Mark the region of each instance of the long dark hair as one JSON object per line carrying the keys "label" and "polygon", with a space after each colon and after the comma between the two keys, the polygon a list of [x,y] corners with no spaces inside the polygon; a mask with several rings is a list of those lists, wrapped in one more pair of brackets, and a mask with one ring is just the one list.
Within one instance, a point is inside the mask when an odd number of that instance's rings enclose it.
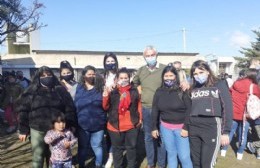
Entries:
{"label": "long dark hair", "polygon": [[171,72],[176,76],[175,81],[176,79],[176,85],[172,86],[174,87],[170,89],[176,90],[180,90],[179,85],[180,87],[180,81],[178,73],[175,67],[171,65],[169,65],[165,67],[162,72],[161,79],[162,83],[161,84],[161,88],[166,88],[165,84],[164,83],[164,77],[165,73],[170,72]]}
{"label": "long dark hair", "polygon": [[70,63],[66,60],[62,61],[60,63],[60,75],[61,77],[61,73],[63,69],[69,69],[71,71],[73,78],[73,82],[74,80],[74,70]]}
{"label": "long dark hair", "polygon": [[94,86],[97,91],[102,92],[103,92],[104,82],[104,80],[100,74],[96,73],[96,68],[93,66],[89,65],[85,67],[82,71],[81,77],[80,78],[80,82],[79,82],[82,86],[86,87],[85,84],[85,75],[89,70],[93,70],[95,73],[95,77]]}
{"label": "long dark hair", "polygon": [[113,52],[110,52],[106,53],[103,60],[103,65],[105,73],[104,71],[104,77],[106,78],[108,74],[109,70],[108,71],[105,67],[107,58],[111,57],[112,58],[116,61],[115,62],[116,67],[114,71],[115,71],[116,74],[118,71],[118,62],[116,54],[113,53]]}
{"label": "long dark hair", "polygon": [[244,78],[247,78],[251,80],[254,84],[258,84],[257,80],[257,76],[258,72],[255,68],[251,68],[247,70],[246,73],[246,77]]}
{"label": "long dark hair", "polygon": [[47,66],[43,66],[39,68],[36,72],[32,79],[32,81],[28,88],[25,91],[25,93],[29,92],[31,93],[33,93],[43,86],[41,85],[40,80],[41,75],[43,75],[43,73],[47,73],[46,72],[51,74],[53,78],[54,82],[54,87],[60,85],[61,85],[58,79],[54,74],[52,70],[48,67]]}
{"label": "long dark hair", "polygon": [[193,83],[192,89],[193,88],[194,88],[198,86],[198,84],[194,78],[194,75],[193,74],[196,68],[200,69],[201,70],[205,70],[209,72],[208,78],[205,84],[206,87],[209,87],[214,85],[218,80],[218,79],[214,74],[210,68],[207,62],[206,62],[202,60],[198,60],[193,63],[190,71],[190,75],[192,79]]}
{"label": "long dark hair", "polygon": [[122,73],[126,73],[129,79],[129,84],[130,82],[131,74],[129,70],[125,67],[121,67],[123,68],[119,69],[117,75],[116,76],[118,80],[120,74]]}

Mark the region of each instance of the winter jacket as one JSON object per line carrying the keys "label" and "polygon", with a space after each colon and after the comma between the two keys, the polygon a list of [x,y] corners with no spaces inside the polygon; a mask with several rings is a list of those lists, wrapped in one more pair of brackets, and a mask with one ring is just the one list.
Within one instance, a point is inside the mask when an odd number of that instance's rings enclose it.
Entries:
{"label": "winter jacket", "polygon": [[38,131],[46,132],[51,129],[52,125],[51,120],[51,113],[62,112],[65,114],[66,124],[67,127],[77,127],[75,108],[72,98],[63,86],[58,86],[54,89],[48,89],[41,87],[34,93],[30,93],[26,92],[22,94],[20,99],[17,102],[16,110],[18,113],[18,123],[20,134],[28,134],[30,129],[30,128],[34,129]]}
{"label": "winter jacket", "polygon": [[[118,131],[128,131],[124,129],[122,129],[122,125],[124,128],[126,127],[124,123],[121,123],[121,122],[118,110],[120,98],[120,94],[117,88],[110,93],[109,97],[104,97],[103,101],[103,105],[104,109],[108,111],[108,128],[109,130],[113,131],[117,130]],[[131,102],[129,109],[126,113],[130,114],[129,117],[131,117],[126,119],[124,116],[125,121],[131,120],[130,121],[131,125],[130,128],[128,124],[129,129],[137,127],[142,119],[141,108],[141,102],[139,94],[136,88],[132,88],[128,91],[130,92]],[[109,126],[112,126],[112,128],[110,127]],[[124,115],[127,116],[126,114]]]}
{"label": "winter jacket", "polygon": [[221,80],[220,80],[211,87],[202,87],[193,89],[191,93],[192,105],[191,112],[191,116],[198,116],[217,117],[221,117],[222,119],[222,134],[224,134],[229,133],[232,125],[232,116],[233,112],[232,107],[232,103],[228,87],[225,81]]}
{"label": "winter jacket", "polygon": [[105,128],[106,120],[106,114],[103,109],[102,104],[102,93],[97,91],[95,88],[89,90],[85,89],[85,87],[80,84],[78,84],[76,91],[75,100],[74,100],[77,111],[78,123],[80,127],[84,130],[89,131],[97,131],[102,130]]}
{"label": "winter jacket", "polygon": [[[243,119],[243,115],[245,111],[246,104],[247,98],[249,91],[250,85],[252,82],[250,79],[246,78],[235,81],[234,83],[230,90],[232,98],[233,108],[233,119],[242,121]],[[260,96],[260,90],[258,86],[259,85],[253,84],[253,94],[258,96],[259,98]]]}

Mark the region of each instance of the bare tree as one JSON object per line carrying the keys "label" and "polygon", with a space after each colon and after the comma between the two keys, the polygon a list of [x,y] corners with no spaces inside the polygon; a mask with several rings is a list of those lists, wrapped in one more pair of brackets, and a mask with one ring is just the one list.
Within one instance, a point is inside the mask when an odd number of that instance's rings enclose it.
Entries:
{"label": "bare tree", "polygon": [[40,11],[45,6],[37,0],[33,1],[31,6],[27,7],[26,7],[22,4],[21,0],[0,0],[0,45],[4,42],[8,34],[14,33],[20,31],[26,33],[30,32],[45,26],[47,26],[42,23],[39,23],[39,19],[42,14]]}

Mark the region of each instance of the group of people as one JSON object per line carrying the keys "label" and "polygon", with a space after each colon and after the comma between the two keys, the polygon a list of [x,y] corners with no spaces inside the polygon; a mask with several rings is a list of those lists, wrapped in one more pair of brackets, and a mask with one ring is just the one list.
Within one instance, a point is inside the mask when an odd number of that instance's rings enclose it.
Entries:
{"label": "group of people", "polygon": [[8,127],[5,131],[8,133],[11,133],[15,131],[17,127],[17,120],[14,113],[13,112],[14,106],[14,102],[23,91],[25,89],[29,86],[30,82],[30,80],[23,76],[23,72],[21,71],[13,71],[11,72],[7,72],[0,76],[0,107],[2,112],[4,112],[4,118],[3,116],[1,117],[5,119],[5,121],[8,125]]}
{"label": "group of people", "polygon": [[[223,157],[238,125],[244,123],[243,132],[240,136],[243,140],[237,154],[238,159],[245,148],[248,126],[247,121],[241,117],[242,107],[246,103],[246,99],[238,102],[234,101],[234,97],[241,97],[240,92],[236,90],[236,85],[255,83],[251,71],[257,72],[251,68],[245,77],[236,82],[245,81],[240,84],[234,83],[230,93],[226,81],[219,79],[215,76],[206,62],[202,60],[195,61],[191,67],[189,79],[185,76],[185,71],[181,69],[181,62],[177,61],[168,65],[164,65],[157,62],[158,53],[155,47],[147,46],[142,53],[147,64],[139,68],[133,78],[130,70],[126,68],[120,68],[115,53],[106,53],[103,60],[104,72],[99,74],[95,67],[88,65],[82,71],[79,81],[75,81],[74,70],[68,61],[61,61],[60,66],[60,80],[56,77],[51,69],[46,66],[39,68],[28,88],[23,91],[15,102],[15,111],[18,115],[18,131],[20,140],[24,141],[30,136],[33,155],[33,167],[43,167],[45,159],[47,167],[49,163],[54,167],[72,167],[72,159],[71,148],[78,140],[78,161],[79,167],[85,167],[86,158],[92,147],[95,157],[96,168],[102,167],[105,162],[105,168],[109,168],[113,163],[115,168],[123,168],[124,151],[126,151],[127,167],[136,168],[137,147],[139,131],[143,129],[147,163],[147,168],[155,168],[156,164],[161,168],[177,168],[180,163],[183,168],[207,168],[215,166],[218,153],[220,149]],[[103,161],[103,140],[105,136],[109,156],[107,161]],[[254,84],[254,94],[260,94],[259,88]],[[257,146],[253,143],[248,144],[253,151]],[[244,89],[243,93],[245,97],[248,90]]]}

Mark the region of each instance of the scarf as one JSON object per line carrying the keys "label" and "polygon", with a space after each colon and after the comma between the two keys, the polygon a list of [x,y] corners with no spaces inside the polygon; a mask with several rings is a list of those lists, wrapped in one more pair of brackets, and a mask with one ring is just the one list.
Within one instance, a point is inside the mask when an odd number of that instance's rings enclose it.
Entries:
{"label": "scarf", "polygon": [[131,86],[132,85],[129,85],[124,87],[118,86],[118,88],[120,95],[119,110],[118,110],[120,115],[125,115],[125,112],[128,110],[131,103],[131,98],[129,90],[130,90]]}

